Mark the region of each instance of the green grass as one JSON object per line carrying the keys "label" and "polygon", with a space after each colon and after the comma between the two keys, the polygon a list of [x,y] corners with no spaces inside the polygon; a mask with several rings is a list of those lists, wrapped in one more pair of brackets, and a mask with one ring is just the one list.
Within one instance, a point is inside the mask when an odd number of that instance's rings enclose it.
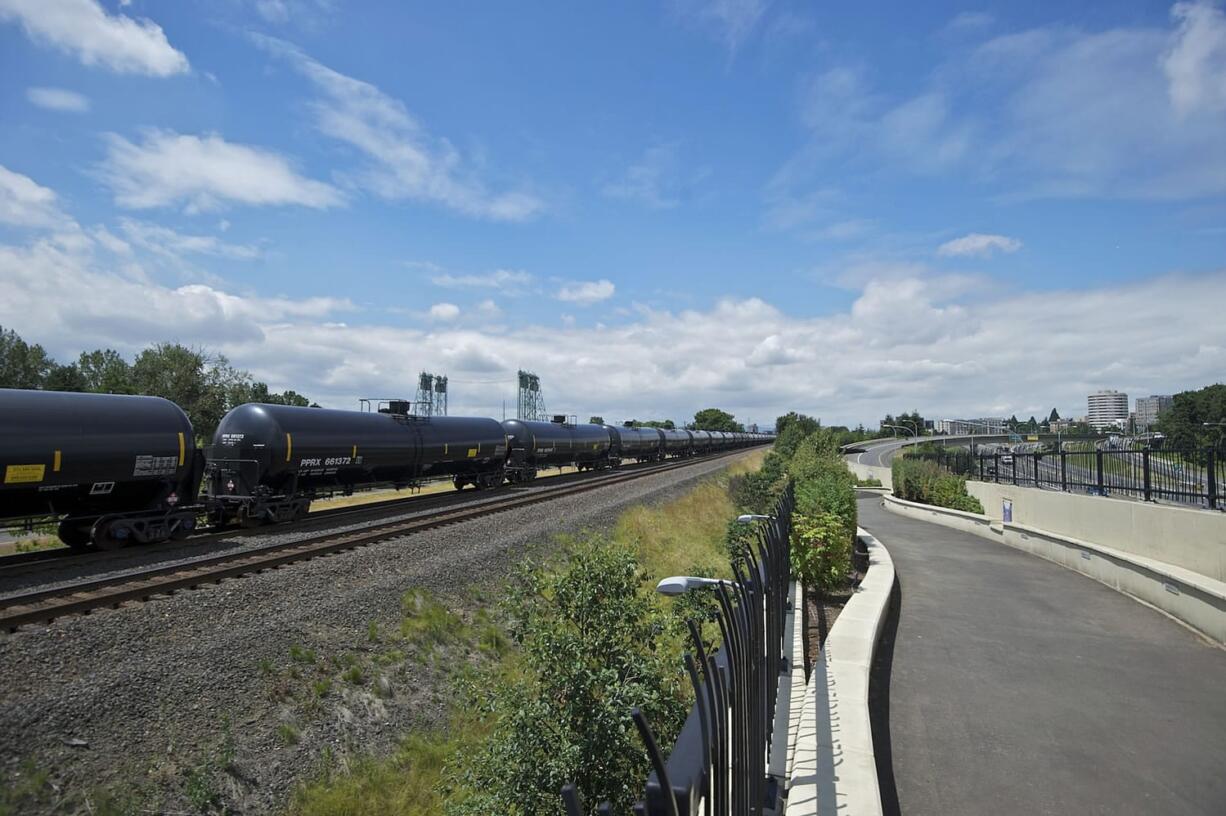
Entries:
{"label": "green grass", "polygon": [[409,643],[416,645],[442,645],[459,640],[465,629],[464,621],[431,595],[427,590],[411,589],[404,593],[401,600],[401,608],[403,616],[400,627],[400,636]]}

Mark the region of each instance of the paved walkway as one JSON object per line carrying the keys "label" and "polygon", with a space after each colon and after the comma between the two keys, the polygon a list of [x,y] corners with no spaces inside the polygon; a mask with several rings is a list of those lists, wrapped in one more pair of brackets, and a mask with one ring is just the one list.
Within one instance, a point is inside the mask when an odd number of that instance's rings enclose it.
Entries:
{"label": "paved walkway", "polygon": [[893,771],[899,809],[907,816],[1009,816],[1024,814],[1226,814],[1226,651],[1210,645],[1165,616],[1087,578],[1036,557],[966,533],[888,513],[873,496],[859,500],[860,523],[887,547],[896,565],[901,601],[890,664],[888,639],[881,650],[889,672],[888,719]]}

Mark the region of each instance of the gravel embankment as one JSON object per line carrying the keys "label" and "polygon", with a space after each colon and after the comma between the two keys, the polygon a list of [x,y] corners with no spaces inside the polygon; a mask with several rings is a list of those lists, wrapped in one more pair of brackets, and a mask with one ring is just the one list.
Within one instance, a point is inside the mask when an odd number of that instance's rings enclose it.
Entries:
{"label": "gravel embankment", "polygon": [[[399,626],[401,595],[410,588],[430,590],[458,610],[472,589],[496,589],[512,566],[534,551],[545,551],[560,533],[608,527],[628,505],[673,497],[734,460],[720,459],[567,498],[158,599],[0,636],[0,774],[11,789],[20,789],[35,771],[51,774],[35,813],[92,812],[104,787],[131,796],[144,812],[278,812],[297,782],[317,774],[329,755],[390,749],[398,734],[439,721],[445,667],[425,653],[404,652],[385,634]],[[361,680],[346,683],[342,673],[351,664],[363,669]]]}

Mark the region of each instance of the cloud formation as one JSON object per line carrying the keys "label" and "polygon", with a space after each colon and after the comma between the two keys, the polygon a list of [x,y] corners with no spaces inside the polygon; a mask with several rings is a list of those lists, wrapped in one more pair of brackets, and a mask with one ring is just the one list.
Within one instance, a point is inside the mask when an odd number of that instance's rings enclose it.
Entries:
{"label": "cloud formation", "polygon": [[450,321],[456,319],[460,314],[460,308],[454,304],[445,302],[441,302],[430,306],[429,314],[432,319],[443,321]]}
{"label": "cloud formation", "polygon": [[71,219],[60,210],[55,191],[40,185],[31,178],[0,165],[0,223],[21,227],[44,229],[52,229],[76,225]]}
{"label": "cloud formation", "polygon": [[359,185],[385,199],[410,199],[440,204],[465,215],[497,221],[526,221],[538,215],[545,207],[537,196],[523,191],[491,192],[466,164],[460,153],[445,139],[432,136],[410,115],[403,103],[371,84],[340,73],[313,59],[293,45],[277,39],[255,35],[254,40],[266,50],[288,61],[293,67],[311,81],[320,95],[312,104],[317,130],[356,149],[370,161],[355,177]]}
{"label": "cloud formation", "polygon": [[189,234],[184,234],[160,225],[123,217],[120,221],[121,228],[131,243],[152,253],[166,257],[179,258],[184,255],[202,255],[232,260],[255,260],[263,254],[258,247],[228,243],[214,236]]}
{"label": "cloud formation", "polygon": [[597,281],[572,282],[564,284],[555,295],[558,300],[577,303],[581,305],[590,305],[612,297],[615,291],[614,283],[606,279],[601,279]]}
{"label": "cloud formation", "polygon": [[112,188],[117,205],[133,209],[178,206],[191,213],[218,209],[228,204],[251,205],[297,205],[320,209],[341,205],[344,200],[340,191],[328,184],[301,176],[284,156],[266,149],[228,142],[216,133],[200,136],[152,129],[145,132],[139,145],[113,133],[106,136],[107,157],[99,169],[99,176]]}
{"label": "cloud formation", "polygon": [[1008,253],[1013,253],[1022,248],[1022,241],[1002,235],[971,233],[965,236],[951,240],[939,246],[937,250],[937,255],[945,257],[988,257],[995,252]]}
{"label": "cloud formation", "polygon": [[59,112],[80,113],[87,112],[90,108],[90,103],[87,97],[79,93],[65,89],[45,87],[29,87],[26,92],[27,98],[32,104],[42,108]]}
{"label": "cloud formation", "polygon": [[602,191],[608,197],[639,203],[654,209],[665,209],[677,206],[680,202],[681,183],[678,174],[677,144],[654,145],[647,149],[641,159],[630,166],[622,177],[605,185]]}
{"label": "cloud formation", "polygon": [[831,163],[876,174],[885,168],[918,175],[953,174],[1015,198],[1094,197],[1161,200],[1191,199],[1226,194],[1226,58],[1226,14],[1210,3],[1178,3],[1172,7],[1170,27],[1125,26],[1094,32],[1056,24],[988,38],[972,49],[956,49],[907,97],[881,91],[868,70],[856,64],[833,65],[811,77],[802,93],[801,116],[812,138],[785,166],[771,191],[785,190],[792,200],[802,199],[806,188],[822,184]]}
{"label": "cloud formation", "polygon": [[51,45],[60,50],[74,55],[86,66],[99,65],[118,73],[131,73],[162,77],[187,72],[190,66],[185,55],[170,45],[162,28],[149,19],[137,20],[122,14],[110,14],[95,0],[0,0],[0,21],[16,20],[32,40]]}
{"label": "cloud formation", "polygon": [[435,275],[430,278],[432,284],[446,288],[468,288],[491,289],[503,291],[515,290],[531,284],[534,278],[529,273],[519,270],[498,269],[488,273],[455,275],[450,273],[443,273]]}

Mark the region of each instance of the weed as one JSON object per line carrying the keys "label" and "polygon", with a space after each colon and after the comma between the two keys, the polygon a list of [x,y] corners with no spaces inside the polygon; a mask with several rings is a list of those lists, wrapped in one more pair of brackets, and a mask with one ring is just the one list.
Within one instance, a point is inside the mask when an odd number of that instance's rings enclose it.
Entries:
{"label": "weed", "polygon": [[303,647],[297,644],[290,645],[290,656],[293,661],[297,663],[312,664],[316,662],[316,654],[314,650]]}
{"label": "weed", "polygon": [[321,699],[327,696],[331,690],[332,684],[332,680],[327,678],[318,680],[313,683],[313,690],[316,697]]}
{"label": "weed", "polygon": [[412,589],[402,595],[401,606],[404,617],[401,622],[400,631],[402,637],[411,643],[422,645],[442,645],[459,639],[464,629],[463,621],[424,590]]}
{"label": "weed", "polygon": [[364,683],[365,677],[363,670],[360,666],[352,665],[343,672],[342,677],[345,681],[353,685],[360,685]]}
{"label": "weed", "polygon": [[282,723],[277,730],[278,736],[283,744],[287,746],[291,746],[299,743],[301,739],[301,735],[299,729],[290,723]]}
{"label": "weed", "polygon": [[258,663],[258,668],[261,675],[267,676],[273,674],[274,668],[271,660],[267,659],[261,659]]}
{"label": "weed", "polygon": [[369,643],[377,643],[379,640],[378,622],[372,621],[368,625],[368,629],[367,638]]}

